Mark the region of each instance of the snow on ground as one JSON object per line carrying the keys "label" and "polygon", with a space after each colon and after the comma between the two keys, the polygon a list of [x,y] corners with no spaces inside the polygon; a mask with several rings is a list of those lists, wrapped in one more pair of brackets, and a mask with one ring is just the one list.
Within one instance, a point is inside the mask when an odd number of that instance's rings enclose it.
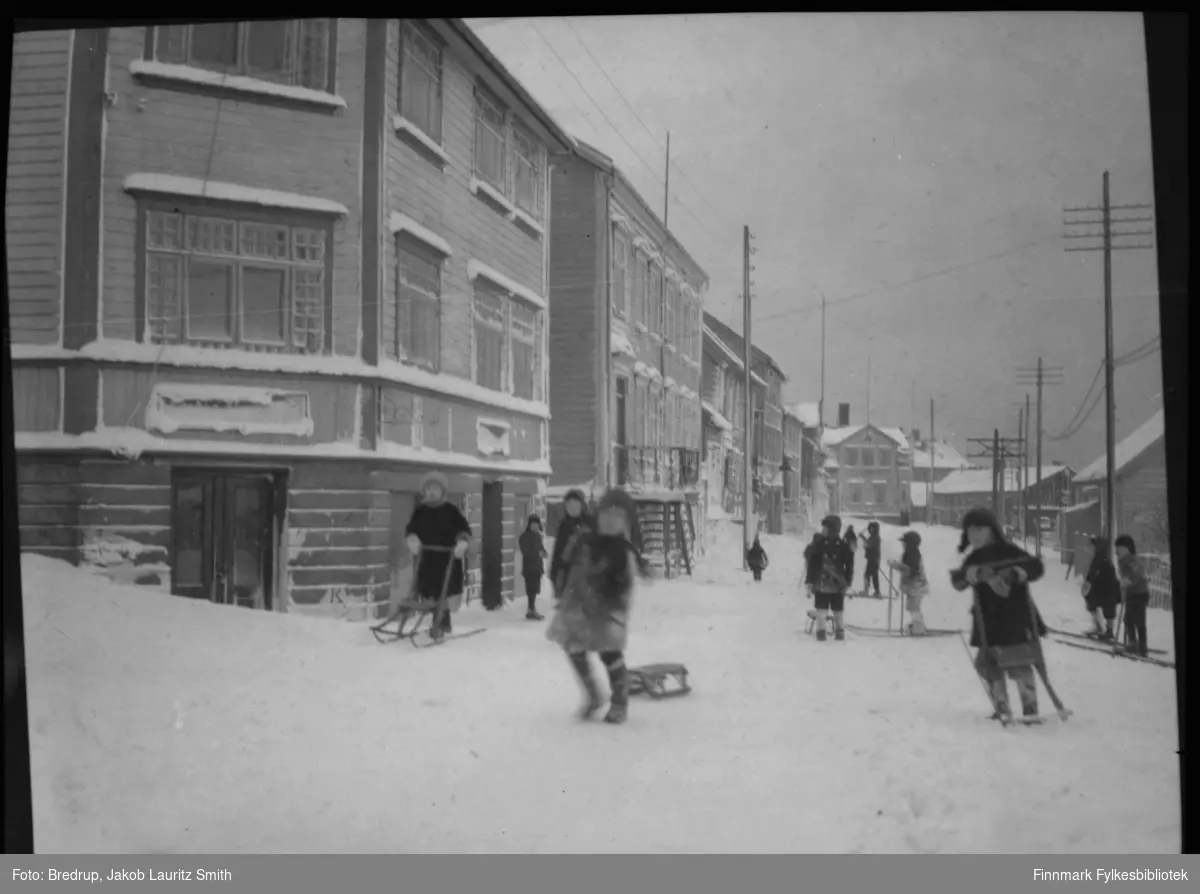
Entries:
{"label": "snow on ground", "polygon": [[[1006,730],[986,718],[991,711],[959,637],[918,640],[863,637],[819,644],[803,633],[806,603],[799,585],[803,541],[768,536],[771,566],[757,587],[739,570],[740,544],[712,548],[696,581],[655,582],[639,594],[630,641],[629,662],[682,661],[690,668],[694,692],[673,702],[635,698],[624,727],[574,720],[579,694],[562,653],[544,639],[544,623],[525,621],[523,599],[495,614],[472,606],[455,617],[457,630],[486,625],[488,633],[427,650],[376,643],[363,625],[221,607],[161,595],[37,556],[22,557],[38,852],[832,852],[836,853],[967,852],[1179,852],[1179,788],[1173,671],[1047,643],[1051,680],[1076,714],[1068,723]],[[966,627],[968,602],[947,585],[957,534],[920,525],[933,586],[926,613],[932,627]],[[1034,591],[1048,620],[1085,621],[1076,586],[1057,583],[1051,578]],[[883,627],[887,603],[856,598],[848,603],[849,622]],[[899,529],[883,526],[885,558],[899,555]]]}

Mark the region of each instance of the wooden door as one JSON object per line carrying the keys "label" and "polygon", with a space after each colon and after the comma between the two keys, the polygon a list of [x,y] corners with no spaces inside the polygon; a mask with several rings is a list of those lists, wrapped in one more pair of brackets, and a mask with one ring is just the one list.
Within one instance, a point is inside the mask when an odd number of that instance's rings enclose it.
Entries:
{"label": "wooden door", "polygon": [[501,482],[485,482],[483,486],[481,514],[481,598],[485,607],[491,609],[499,607],[503,601],[503,488]]}

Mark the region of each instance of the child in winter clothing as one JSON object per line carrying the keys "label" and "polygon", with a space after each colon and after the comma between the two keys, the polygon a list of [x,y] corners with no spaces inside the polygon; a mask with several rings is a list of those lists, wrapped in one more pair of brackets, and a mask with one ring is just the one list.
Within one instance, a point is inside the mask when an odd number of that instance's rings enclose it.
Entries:
{"label": "child in winter clothing", "polygon": [[1120,582],[1110,557],[1109,542],[1103,538],[1092,538],[1091,542],[1094,548],[1094,554],[1082,587],[1082,592],[1089,612],[1092,616],[1095,625],[1094,632],[1099,638],[1111,641],[1114,636],[1114,623],[1117,605],[1121,602]]}
{"label": "child in winter clothing", "polygon": [[922,600],[928,593],[928,583],[923,563],[923,558],[919,549],[921,541],[920,535],[914,531],[907,531],[900,539],[904,545],[900,569],[900,589],[906,600],[906,609],[910,615],[909,633],[913,635],[925,635],[927,631],[921,609]]}
{"label": "child in winter clothing", "polygon": [[544,561],[547,555],[544,545],[540,517],[533,513],[528,519],[526,528],[517,542],[522,556],[522,576],[524,580],[528,604],[526,618],[530,620],[542,620],[543,616],[536,611],[536,598],[540,594],[541,584],[545,571]]}
{"label": "child in winter clothing", "polygon": [[1006,540],[994,516],[987,509],[975,508],[964,515],[959,553],[968,553],[961,568],[951,572],[951,583],[957,591],[972,589],[975,601],[971,645],[978,647],[976,670],[989,686],[997,718],[1011,715],[1005,675],[1016,683],[1025,716],[1035,718],[1038,714],[1038,699],[1033,665],[1000,668],[997,649],[1035,642],[1047,632],[1032,602],[1027,583],[1040,579],[1044,573],[1043,562]]}
{"label": "child in winter clothing", "polygon": [[565,494],[564,502],[565,516],[559,524],[556,534],[550,570],[550,576],[555,599],[559,598],[564,587],[566,570],[564,559],[567,547],[573,538],[582,532],[593,529],[593,521],[586,511],[587,501],[582,491],[577,489],[572,489]]}
{"label": "child in winter clothing", "polygon": [[835,640],[844,640],[844,597],[852,579],[853,555],[845,540],[841,538],[841,519],[831,514],[822,521],[822,534],[806,549],[806,588],[814,600],[816,613],[814,630],[818,641],[825,641],[827,614],[833,613]]}
{"label": "child in winter clothing", "polygon": [[[421,483],[422,502],[416,506],[406,528],[406,545],[417,559],[414,594],[418,599],[437,600],[441,598],[448,566],[453,562],[445,595],[451,600],[460,601],[464,590],[464,573],[465,559],[471,536],[471,527],[459,508],[446,500],[448,485],[446,477],[441,472],[433,471],[425,476]],[[440,630],[448,635],[452,629],[449,610],[442,615]],[[432,551],[423,547],[439,548]]]}
{"label": "child in winter clothing", "polygon": [[752,571],[755,582],[761,581],[763,572],[768,565],[769,561],[767,554],[760,541],[759,537],[756,534],[753,544],[747,549],[747,563]]}
{"label": "child in winter clothing", "polygon": [[1135,542],[1130,535],[1120,535],[1115,542],[1120,580],[1124,593],[1125,608],[1124,621],[1130,643],[1130,649],[1144,658],[1149,653],[1147,640],[1146,617],[1150,596],[1148,580],[1143,563],[1137,555]]}
{"label": "child in winter clothing", "polygon": [[875,597],[880,597],[879,575],[881,556],[881,541],[879,524],[873,521],[868,524],[867,534],[863,536],[865,547],[864,595],[868,595],[873,585]]}
{"label": "child in winter clothing", "polygon": [[858,537],[854,530],[853,525],[848,525],[846,529],[843,539],[849,550],[850,556],[850,565],[848,579],[848,594],[851,598],[855,595],[853,589],[855,559],[858,546]]}
{"label": "child in winter clothing", "polygon": [[626,647],[629,616],[637,578],[643,566],[630,540],[636,510],[633,500],[625,491],[614,488],[605,493],[598,506],[596,530],[588,530],[573,538],[564,557],[566,569],[565,583],[555,615],[547,630],[547,638],[563,647],[584,689],[587,699],[580,713],[581,718],[588,720],[603,704],[588,659],[588,652],[598,652],[608,674],[611,692],[610,708],[604,720],[617,725],[627,718],[628,677],[623,654]]}

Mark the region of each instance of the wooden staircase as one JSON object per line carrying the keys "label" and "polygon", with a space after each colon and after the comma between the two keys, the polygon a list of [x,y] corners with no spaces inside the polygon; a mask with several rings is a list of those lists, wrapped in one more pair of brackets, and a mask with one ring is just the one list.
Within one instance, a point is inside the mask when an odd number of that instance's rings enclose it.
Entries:
{"label": "wooden staircase", "polygon": [[652,568],[659,574],[668,579],[685,574],[692,575],[695,539],[693,505],[685,501],[661,501],[635,497],[638,513],[638,523],[640,535],[640,549]]}

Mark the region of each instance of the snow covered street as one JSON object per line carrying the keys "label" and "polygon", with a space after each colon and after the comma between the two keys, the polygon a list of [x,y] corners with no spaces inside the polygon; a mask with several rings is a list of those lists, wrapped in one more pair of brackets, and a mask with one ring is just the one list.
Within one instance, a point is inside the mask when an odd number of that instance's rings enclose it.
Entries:
{"label": "snow covered street", "polygon": [[[892,639],[851,634],[847,641],[818,643],[804,633],[806,602],[799,584],[802,540],[765,538],[772,564],[757,587],[738,568],[738,545],[707,558],[694,579],[644,586],[635,604],[629,663],[680,661],[690,669],[693,693],[677,700],[633,699],[625,727],[580,722],[572,716],[581,698],[565,659],[518,603],[491,615],[474,605],[455,617],[456,630],[486,625],[489,632],[433,649],[377,644],[365,625],[224,608],[110,582],[90,571],[29,554],[22,557],[37,850],[41,852],[481,852],[1172,853],[1180,848],[1175,671],[1046,642],[1050,679],[1075,716],[1039,727],[1004,729],[988,719],[990,709],[960,638]],[[918,526],[932,586],[925,616],[931,627],[967,628],[969,599],[948,586],[958,532]],[[1048,575],[1032,591],[1049,625],[1082,630],[1086,619],[1076,584],[1048,554]],[[887,601],[856,599],[847,602],[848,623],[885,627]],[[1172,650],[1171,615],[1151,610],[1150,646]],[[899,557],[898,529],[884,525],[884,559]]]}

